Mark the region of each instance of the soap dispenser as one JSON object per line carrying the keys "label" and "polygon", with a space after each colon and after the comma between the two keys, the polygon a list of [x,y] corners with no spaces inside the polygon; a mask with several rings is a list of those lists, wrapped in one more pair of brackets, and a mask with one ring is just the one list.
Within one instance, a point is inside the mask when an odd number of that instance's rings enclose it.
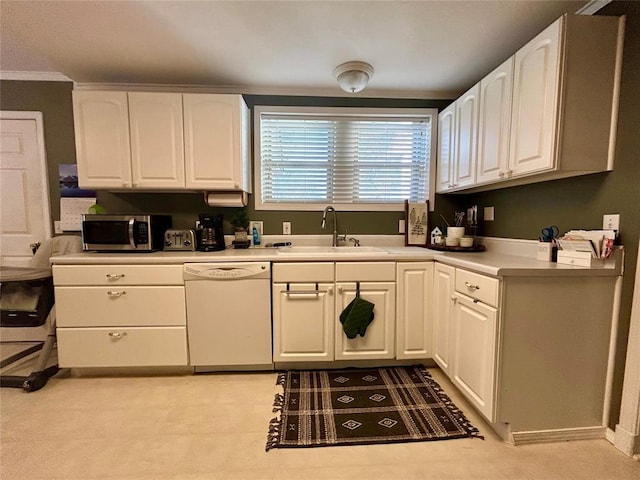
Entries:
{"label": "soap dispenser", "polygon": [[259,246],[260,244],[260,236],[256,226],[255,228],[255,226],[254,225],[252,234],[253,236],[253,242],[254,246]]}

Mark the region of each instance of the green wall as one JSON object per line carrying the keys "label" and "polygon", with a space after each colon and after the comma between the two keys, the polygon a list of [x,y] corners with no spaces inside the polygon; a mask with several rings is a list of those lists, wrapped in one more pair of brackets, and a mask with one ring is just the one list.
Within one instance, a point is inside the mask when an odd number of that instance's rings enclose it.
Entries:
{"label": "green wall", "polygon": [[[477,204],[482,218],[482,207],[494,205],[496,221],[480,223],[480,233],[489,236],[536,239],[542,226],[554,224],[564,231],[574,228],[601,228],[603,213],[621,213],[621,241],[627,248],[615,371],[612,426],[617,422],[620,401],[640,227],[640,210],[636,202],[637,191],[640,186],[640,68],[640,3],[617,1],[608,5],[599,13],[607,15],[627,15],[615,171],[473,194],[436,196],[435,211],[430,216],[430,226],[441,224],[440,215],[451,218],[454,210]],[[43,111],[53,219],[59,219],[57,168],[58,163],[73,163],[75,159],[70,83],[1,81],[0,86],[0,110],[32,110]],[[191,227],[199,212],[223,213],[228,220],[234,209],[217,209],[206,207],[200,194],[155,194],[99,192],[98,201],[112,212],[172,213],[176,227]],[[444,108],[450,101],[351,98],[347,97],[328,98],[246,95],[245,99],[251,108],[255,105],[351,106],[364,107]],[[320,229],[321,212],[255,212],[250,200],[250,218],[265,221],[265,234],[281,233],[281,221],[292,221],[293,234],[318,234],[327,232]],[[353,234],[396,234],[398,221],[403,215],[399,212],[360,213],[339,212],[340,231],[346,228]],[[227,225],[226,232],[231,233],[231,227]]]}

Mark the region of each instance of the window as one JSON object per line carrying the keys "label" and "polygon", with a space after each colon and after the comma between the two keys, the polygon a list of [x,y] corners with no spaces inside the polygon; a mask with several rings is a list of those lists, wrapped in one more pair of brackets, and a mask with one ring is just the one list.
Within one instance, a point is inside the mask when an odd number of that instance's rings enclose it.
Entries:
{"label": "window", "polygon": [[256,107],[255,115],[256,147],[256,209],[269,210],[315,210],[330,204],[341,210],[403,210],[405,198],[415,202],[429,199],[431,192],[435,132],[437,111],[433,109],[364,109],[342,108],[266,107]]}

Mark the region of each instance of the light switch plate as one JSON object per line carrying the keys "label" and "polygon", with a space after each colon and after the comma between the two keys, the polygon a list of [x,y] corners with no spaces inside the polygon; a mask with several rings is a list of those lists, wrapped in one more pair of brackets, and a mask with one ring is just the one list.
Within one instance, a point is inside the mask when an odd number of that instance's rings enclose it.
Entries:
{"label": "light switch plate", "polygon": [[405,221],[404,219],[400,219],[398,223],[398,233],[400,234],[404,234],[405,232]]}
{"label": "light switch plate", "polygon": [[483,217],[484,221],[494,221],[495,217],[494,207],[492,206],[490,207],[484,207],[484,213]]}
{"label": "light switch plate", "polygon": [[620,219],[620,214],[604,214],[603,217],[603,229],[610,230],[614,230],[619,231]]}
{"label": "light switch plate", "polygon": [[283,235],[291,235],[291,222],[282,222],[282,231]]}

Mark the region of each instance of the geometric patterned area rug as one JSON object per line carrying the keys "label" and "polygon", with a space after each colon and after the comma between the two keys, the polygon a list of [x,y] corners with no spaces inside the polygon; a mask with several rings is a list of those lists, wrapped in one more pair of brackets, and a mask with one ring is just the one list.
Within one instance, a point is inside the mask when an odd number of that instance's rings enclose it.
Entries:
{"label": "geometric patterned area rug", "polygon": [[305,371],[290,371],[279,374],[277,384],[284,386],[284,393],[276,395],[273,412],[281,414],[270,422],[266,449],[368,444],[439,440],[472,437],[483,438],[422,366]]}

